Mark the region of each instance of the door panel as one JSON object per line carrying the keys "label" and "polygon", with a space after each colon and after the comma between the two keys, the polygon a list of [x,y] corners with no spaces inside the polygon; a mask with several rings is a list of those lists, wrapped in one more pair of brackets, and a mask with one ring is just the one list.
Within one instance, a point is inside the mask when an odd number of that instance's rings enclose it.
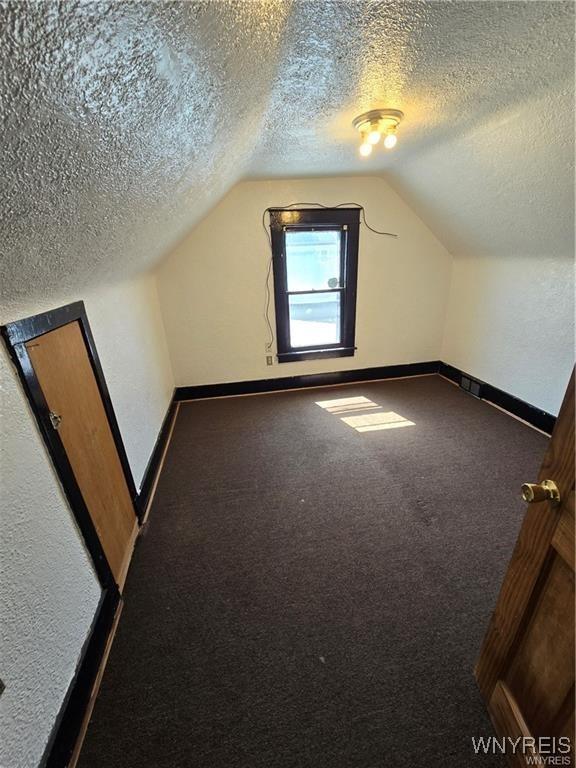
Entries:
{"label": "door panel", "polygon": [[566,611],[574,602],[574,590],[573,571],[556,555],[545,577],[529,622],[522,635],[521,643],[505,676],[505,681],[516,700],[522,703],[522,712],[534,735],[545,736],[549,734],[558,713],[573,684],[573,674],[567,674],[571,669],[574,650],[574,624],[567,621]]}
{"label": "door panel", "polygon": [[138,528],[136,516],[126,481],[79,323],[75,321],[40,336],[26,343],[28,354],[50,411],[62,418],[57,430],[112,571],[118,584],[122,585]]}
{"label": "door panel", "polygon": [[[574,374],[571,380],[540,472],[538,484],[527,489],[526,498],[543,499],[529,504],[518,539],[482,649],[476,669],[476,677],[499,736],[528,736],[545,739],[568,735],[574,748],[575,611],[574,606]],[[573,765],[573,755],[557,749],[552,752],[540,753],[542,758],[552,754],[563,759],[561,765]],[[512,764],[526,765],[524,756],[509,754]],[[543,481],[554,481],[560,498],[556,499],[550,485]]]}

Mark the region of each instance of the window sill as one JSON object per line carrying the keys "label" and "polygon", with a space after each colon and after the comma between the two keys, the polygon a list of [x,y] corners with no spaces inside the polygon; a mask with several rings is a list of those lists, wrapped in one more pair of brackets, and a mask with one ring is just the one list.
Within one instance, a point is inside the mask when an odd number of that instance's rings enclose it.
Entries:
{"label": "window sill", "polygon": [[283,353],[278,353],[277,358],[279,363],[294,362],[319,359],[345,357],[354,356],[356,347],[341,347],[339,348],[318,349],[294,351]]}

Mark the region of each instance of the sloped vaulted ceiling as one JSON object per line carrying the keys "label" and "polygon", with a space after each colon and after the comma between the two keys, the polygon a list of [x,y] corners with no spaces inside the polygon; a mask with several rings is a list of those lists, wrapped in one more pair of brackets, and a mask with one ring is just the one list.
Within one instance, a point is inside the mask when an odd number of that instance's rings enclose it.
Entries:
{"label": "sloped vaulted ceiling", "polygon": [[[55,3],[57,2],[0,2],[2,147],[1,218],[2,283],[5,299],[31,298],[39,291],[67,292],[125,277],[150,267],[240,178],[375,173],[388,177],[454,253],[568,253],[572,248],[573,64],[573,4],[566,2],[327,2],[323,0]],[[379,106],[401,108],[406,114],[397,149],[360,160],[351,120],[359,112]]]}

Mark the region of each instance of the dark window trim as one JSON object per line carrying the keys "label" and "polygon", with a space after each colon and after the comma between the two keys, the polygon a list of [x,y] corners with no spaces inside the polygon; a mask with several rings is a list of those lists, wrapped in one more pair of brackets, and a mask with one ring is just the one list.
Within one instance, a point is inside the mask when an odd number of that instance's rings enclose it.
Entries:
{"label": "dark window trim", "polygon": [[354,356],[355,351],[355,347],[349,348],[339,347],[331,348],[319,347],[318,349],[314,348],[297,352],[277,353],[278,362],[293,362],[329,358],[349,357]]}
{"label": "dark window trim", "polygon": [[[355,352],[355,336],[358,257],[360,214],[360,208],[344,208],[312,209],[308,208],[292,209],[269,208],[273,262],[274,288],[277,342],[277,358],[280,363],[318,359],[353,356]],[[289,293],[313,293],[340,292],[344,302],[341,313],[341,340],[333,345],[317,345],[304,348],[290,346],[287,278],[284,259],[285,233],[286,229],[309,228],[327,229],[334,228],[341,230],[345,225],[346,229],[341,248],[342,272],[345,276],[345,286],[321,291],[301,291]]]}

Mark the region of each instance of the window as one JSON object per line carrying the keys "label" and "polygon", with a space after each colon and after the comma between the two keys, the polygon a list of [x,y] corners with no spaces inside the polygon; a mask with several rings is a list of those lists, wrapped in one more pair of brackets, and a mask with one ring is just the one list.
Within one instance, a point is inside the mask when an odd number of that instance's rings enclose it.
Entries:
{"label": "window", "polygon": [[270,209],[278,354],[278,362],[285,362],[326,357],[350,356],[354,355],[358,243],[359,235],[359,209]]}

